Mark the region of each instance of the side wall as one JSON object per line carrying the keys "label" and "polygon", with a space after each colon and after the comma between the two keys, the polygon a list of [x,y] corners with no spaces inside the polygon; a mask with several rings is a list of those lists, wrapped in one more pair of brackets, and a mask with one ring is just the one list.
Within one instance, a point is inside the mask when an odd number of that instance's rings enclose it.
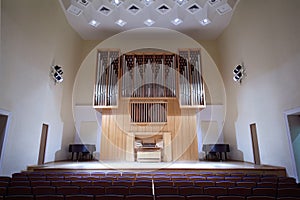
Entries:
{"label": "side wall", "polygon": [[[253,157],[249,124],[256,123],[260,153],[261,163],[286,167],[289,176],[295,176],[291,166],[291,157],[288,145],[288,140],[283,112],[290,109],[300,106],[300,94],[299,90],[300,80],[300,26],[298,20],[300,16],[298,9],[300,6],[300,1],[296,0],[265,0],[262,4],[261,0],[241,0],[238,5],[230,25],[218,40],[218,46],[220,55],[221,71],[225,84],[227,99],[227,114],[224,129],[225,137],[225,141],[231,144],[235,148],[230,155],[233,159],[253,162]],[[246,70],[246,76],[241,85],[238,84],[233,81],[233,70],[237,65],[243,63]]]}
{"label": "side wall", "polygon": [[[5,152],[1,168],[1,174],[5,174],[10,175],[11,173],[26,169],[27,165],[37,164],[42,126],[44,122],[49,125],[45,162],[66,159],[68,155],[67,147],[69,143],[73,141],[75,129],[72,113],[72,89],[75,75],[80,64],[82,41],[78,34],[73,31],[68,24],[58,1],[48,0],[28,0],[24,1],[14,0],[2,0],[2,22],[1,26],[2,32],[1,42],[2,52],[0,87],[0,108],[11,112],[11,121],[9,133],[6,137]],[[50,76],[50,67],[53,65],[59,65],[63,67],[64,73],[64,82],[60,84],[54,84],[53,80]]]}

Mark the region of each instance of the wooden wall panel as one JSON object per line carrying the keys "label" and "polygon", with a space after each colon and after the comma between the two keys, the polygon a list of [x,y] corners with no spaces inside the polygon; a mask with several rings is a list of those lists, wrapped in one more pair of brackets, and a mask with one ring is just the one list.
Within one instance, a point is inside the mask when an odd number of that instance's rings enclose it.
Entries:
{"label": "wooden wall panel", "polygon": [[131,133],[138,132],[150,132],[154,133],[165,132],[171,132],[172,159],[173,161],[178,160],[198,160],[198,150],[196,128],[196,112],[192,109],[180,109],[178,101],[173,99],[168,101],[168,110],[167,123],[158,125],[156,124],[144,125],[132,124],[130,122],[129,107],[129,99],[121,99],[119,102],[119,108],[110,110],[102,110],[102,133],[100,159],[103,160],[132,160],[132,148],[131,146],[133,138],[128,137]]}

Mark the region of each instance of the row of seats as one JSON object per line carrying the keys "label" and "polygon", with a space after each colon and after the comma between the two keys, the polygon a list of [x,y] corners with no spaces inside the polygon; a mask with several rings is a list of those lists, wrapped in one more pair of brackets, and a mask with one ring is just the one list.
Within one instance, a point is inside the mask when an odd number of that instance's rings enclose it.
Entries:
{"label": "row of seats", "polygon": [[298,187],[298,183],[297,185],[296,182],[265,182],[243,181],[237,181],[239,182],[231,181],[201,181],[203,180],[195,181],[187,181],[177,180],[173,181],[165,180],[154,180],[156,181],[148,180],[137,180],[133,181],[129,180],[114,180],[116,181],[108,180],[92,180],[94,181],[83,179],[77,179],[73,180],[55,180],[51,181],[47,180],[35,180],[29,181],[31,180],[21,181],[0,181],[0,187],[17,186],[65,186],[69,185],[82,186],[88,186],[90,185],[105,186],[103,187],[115,185],[124,186],[150,186],[154,185],[154,187],[163,186],[197,186],[202,187],[211,186],[234,187],[238,186],[241,187],[257,187],[280,188],[291,188]]}
{"label": "row of seats", "polygon": [[246,196],[248,197],[240,196],[226,196],[196,195],[189,196],[171,195],[164,195],[153,197],[155,196],[147,195],[129,195],[125,196],[121,195],[94,195],[96,196],[90,195],[14,195],[10,196],[0,197],[0,199],[13,200],[299,200],[300,198],[286,197],[279,197],[279,198],[264,196]]}
{"label": "row of seats", "polygon": [[121,172],[117,171],[99,172],[25,172],[15,173],[10,177],[0,176],[0,199],[28,199],[32,200],[55,199],[77,199],[88,200],[108,199],[112,200],[125,199],[135,200],[140,199],[158,200],[179,199],[195,200],[200,199],[219,200],[239,199],[250,200],[274,199],[283,200],[300,199],[300,189],[297,184],[295,179],[290,177],[281,177],[271,174],[239,173],[183,172],[168,172],[164,171],[135,173],[137,172]]}
{"label": "row of seats", "polygon": [[188,176],[190,177],[184,176],[178,176],[180,175],[174,176],[155,176],[151,177],[147,176],[141,176],[137,177],[133,176],[116,176],[118,177],[112,176],[78,176],[80,175],[64,176],[60,175],[52,176],[37,175],[33,176],[20,175],[11,177],[2,176],[0,177],[0,181],[12,181],[19,180],[17,181],[32,180],[74,180],[78,179],[83,180],[81,179],[90,180],[133,180],[131,181],[144,179],[147,180],[184,180],[191,181],[200,180],[217,181],[221,181],[225,180],[230,181],[245,181],[268,182],[296,182],[295,178],[289,177],[253,177],[255,176],[251,177],[245,176],[247,177],[229,176]]}
{"label": "row of seats", "polygon": [[228,195],[249,196],[254,195],[259,196],[261,195],[275,197],[285,197],[287,196],[300,197],[300,188],[284,188],[280,189],[270,188],[259,188],[237,187],[231,187],[229,188],[213,186],[215,187],[197,187],[193,186],[189,187],[177,187],[163,186],[154,188],[145,186],[128,187],[124,186],[110,186],[106,187],[98,186],[86,186],[82,187],[76,186],[62,186],[58,187],[48,186],[37,186],[33,187],[23,186],[16,186],[14,187],[0,187],[0,195],[4,196],[9,195],[43,195],[50,194],[73,195],[77,194],[100,195],[105,194],[128,195],[139,194],[156,195],[154,196],[163,195],[180,195],[184,196],[195,195],[200,195],[204,194],[217,196],[222,195]]}
{"label": "row of seats", "polygon": [[29,176],[27,177],[34,176],[101,176],[112,176],[116,177],[123,176],[133,176],[137,177],[142,176],[153,176],[151,177],[158,176],[187,176],[185,177],[194,176],[218,176],[222,177],[226,176],[243,177],[277,177],[277,175],[273,174],[268,174],[248,173],[236,172],[232,173],[220,172],[215,173],[209,172],[199,172],[195,171],[189,172],[166,172],[162,171],[140,172],[121,172],[117,171],[99,172],[84,172],[86,171],[78,172],[80,171],[74,172],[69,172],[63,171],[51,172],[28,171],[24,172],[21,172],[12,174],[12,177],[19,176]]}
{"label": "row of seats", "polygon": [[23,180],[74,180],[78,179],[95,180],[138,180],[142,179],[155,180],[193,180],[191,181],[198,180],[203,180],[220,181],[224,180],[233,181],[253,181],[260,182],[258,181],[265,182],[295,182],[295,179],[291,177],[241,177],[227,176],[223,177],[217,176],[188,176],[190,177],[182,176],[152,176],[154,177],[142,176],[137,177],[133,176],[121,176],[117,177],[111,176],[101,176],[103,177],[95,176],[74,176],[76,175],[68,176],[62,176],[58,175],[56,176],[13,176],[12,178],[8,177],[0,177],[0,181],[2,178],[4,181]]}

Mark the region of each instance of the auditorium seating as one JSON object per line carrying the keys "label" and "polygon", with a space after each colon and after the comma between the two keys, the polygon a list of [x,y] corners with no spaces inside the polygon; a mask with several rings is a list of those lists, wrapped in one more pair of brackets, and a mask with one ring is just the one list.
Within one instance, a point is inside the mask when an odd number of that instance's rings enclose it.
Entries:
{"label": "auditorium seating", "polygon": [[238,200],[242,199],[247,200],[259,200],[263,199],[270,200],[283,200],[300,199],[300,188],[293,177],[278,177],[274,175],[245,174],[239,173],[220,173],[176,172],[152,172],[140,173],[111,171],[106,173],[101,172],[22,172],[13,174],[11,177],[0,177],[0,199],[31,199],[35,200],[54,199],[62,199],[67,200],[71,199],[94,200],[102,199],[119,200],[135,200],[141,198],[148,200],[160,200],[177,199],[196,200],[200,199],[217,200],[225,200],[229,199]]}

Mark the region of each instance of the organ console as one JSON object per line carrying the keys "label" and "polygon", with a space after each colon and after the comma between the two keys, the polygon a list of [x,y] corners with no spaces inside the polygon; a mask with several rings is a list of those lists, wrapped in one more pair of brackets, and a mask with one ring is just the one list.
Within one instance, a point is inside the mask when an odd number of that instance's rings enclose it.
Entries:
{"label": "organ console", "polygon": [[70,144],[69,147],[69,152],[73,153],[72,154],[71,160],[73,160],[74,156],[74,153],[76,153],[76,159],[77,161],[84,158],[85,155],[88,155],[89,160],[92,160],[93,158],[93,152],[97,150],[96,149],[95,145],[91,144]]}
{"label": "organ console", "polygon": [[223,152],[224,154],[224,160],[228,159],[227,158],[227,152],[230,152],[229,145],[230,144],[203,144],[202,150],[205,152],[205,156],[206,160],[208,160],[210,155],[216,155],[217,159],[221,161],[223,160]]}

